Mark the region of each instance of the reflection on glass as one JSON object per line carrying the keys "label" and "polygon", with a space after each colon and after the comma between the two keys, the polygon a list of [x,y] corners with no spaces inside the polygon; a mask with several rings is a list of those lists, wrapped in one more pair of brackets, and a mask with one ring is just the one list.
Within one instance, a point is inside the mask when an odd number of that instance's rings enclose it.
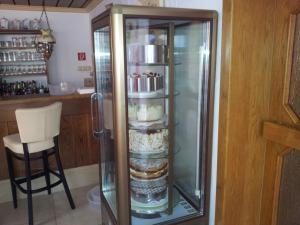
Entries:
{"label": "reflection on glass", "polygon": [[[103,133],[101,137],[101,168],[102,190],[106,200],[112,210],[113,213],[116,219],[117,217],[116,194],[116,170],[114,150],[113,122],[112,112],[113,108],[112,101],[112,80],[111,67],[110,48],[110,44],[109,27],[104,27],[99,29],[94,32],[95,58],[96,74],[96,87],[98,93],[102,94],[103,98],[100,98],[98,105],[99,108],[98,111],[101,111],[103,115],[100,115],[100,126],[103,130]],[[100,108],[103,107],[103,110]]]}
{"label": "reflection on glass", "polygon": [[[184,218],[203,215],[204,203],[203,195],[205,182],[204,178],[205,171],[206,133],[208,80],[210,63],[210,22],[146,19],[127,18],[125,23],[126,27],[126,44],[128,107],[128,123],[130,177],[132,224],[137,225],[141,224],[148,225],[180,220]],[[169,110],[169,106],[175,107]]]}
{"label": "reflection on glass", "polygon": [[180,151],[175,157],[174,167],[175,183],[176,187],[179,188],[201,213],[203,213],[204,201],[202,193],[204,193],[205,159],[206,145],[207,123],[208,91],[209,62],[210,44],[210,22],[194,22],[179,27],[175,29],[175,60],[181,63],[175,67],[175,89],[180,90],[180,95],[175,100],[175,117],[178,124],[175,129],[175,139],[178,144],[185,151]]}

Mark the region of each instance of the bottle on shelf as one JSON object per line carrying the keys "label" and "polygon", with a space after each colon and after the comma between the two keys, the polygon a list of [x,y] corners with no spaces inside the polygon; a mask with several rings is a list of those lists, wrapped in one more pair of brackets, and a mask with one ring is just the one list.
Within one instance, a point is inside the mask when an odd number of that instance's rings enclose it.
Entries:
{"label": "bottle on shelf", "polygon": [[49,92],[49,88],[45,85],[41,83],[38,86],[36,82],[37,81],[31,80],[33,81],[19,81],[8,83],[4,80],[1,79],[0,82],[0,96],[5,96],[3,97],[10,96],[30,95],[41,94],[48,94]]}
{"label": "bottle on shelf", "polygon": [[[19,32],[15,30],[1,32],[0,36],[0,78],[2,78],[0,85],[0,96],[8,96],[41,94],[45,94],[49,93],[47,81],[43,84],[37,84],[36,81],[21,81],[25,80],[45,80],[45,77],[48,77],[47,62],[42,54],[37,51],[36,46],[36,41],[37,35],[41,35],[39,30],[33,31],[30,25],[31,21],[26,19],[22,21],[22,30]],[[34,21],[33,25],[37,25]]]}

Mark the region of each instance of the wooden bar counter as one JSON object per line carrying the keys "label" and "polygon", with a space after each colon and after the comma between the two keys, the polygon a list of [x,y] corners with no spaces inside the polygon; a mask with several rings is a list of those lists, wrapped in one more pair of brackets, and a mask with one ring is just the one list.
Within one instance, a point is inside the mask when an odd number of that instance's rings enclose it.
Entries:
{"label": "wooden bar counter", "polygon": [[[7,179],[8,175],[5,151],[3,143],[3,137],[9,134],[17,133],[18,131],[15,115],[15,110],[19,108],[25,108],[45,106],[57,101],[63,102],[61,125],[61,132],[59,138],[60,152],[63,165],[64,168],[73,168],[98,163],[99,159],[99,142],[92,137],[92,131],[90,111],[90,95],[88,94],[81,95],[77,94],[71,94],[73,95],[57,96],[52,96],[22,99],[0,100],[0,180]],[[17,175],[23,175],[24,171],[24,162],[15,160],[14,163]],[[42,168],[42,164],[39,162],[34,162],[32,166],[33,170],[38,170]],[[50,156],[50,165],[55,168],[55,167]]]}

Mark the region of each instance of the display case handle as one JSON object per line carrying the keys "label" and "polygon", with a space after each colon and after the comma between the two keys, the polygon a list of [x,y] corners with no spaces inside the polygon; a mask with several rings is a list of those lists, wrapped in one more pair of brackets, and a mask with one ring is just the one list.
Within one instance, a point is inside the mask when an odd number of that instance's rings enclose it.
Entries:
{"label": "display case handle", "polygon": [[[92,133],[95,138],[100,138],[103,133],[104,133],[103,122],[103,95],[100,93],[96,93],[98,92],[91,94],[91,110],[92,128]],[[96,109],[96,113],[95,111],[95,102],[97,102]],[[96,126],[95,127],[95,122],[98,125]],[[96,117],[95,115],[96,114]]]}

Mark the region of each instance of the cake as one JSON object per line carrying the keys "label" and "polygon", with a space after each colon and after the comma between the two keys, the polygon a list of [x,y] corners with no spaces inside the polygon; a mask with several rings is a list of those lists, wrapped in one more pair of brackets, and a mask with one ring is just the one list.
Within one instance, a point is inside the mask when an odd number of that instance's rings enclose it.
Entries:
{"label": "cake", "polygon": [[130,158],[130,167],[134,170],[150,173],[152,172],[156,172],[166,167],[167,167],[168,161],[166,158],[148,158],[144,159],[138,158],[132,158],[134,157]]}
{"label": "cake", "polygon": [[161,120],[163,116],[163,106],[159,104],[150,104],[143,103],[139,104],[129,104],[128,107],[128,114],[129,120],[134,121],[144,122],[148,122],[152,121]]}
{"label": "cake", "polygon": [[149,180],[161,177],[162,176],[167,174],[168,172],[168,168],[166,167],[164,168],[162,168],[162,169],[155,172],[143,172],[130,168],[130,175],[136,178],[145,179],[145,180]]}
{"label": "cake", "polygon": [[152,180],[147,180],[135,179],[131,178],[131,209],[138,213],[153,214],[158,212],[162,212],[167,209],[168,201],[168,196],[167,179],[165,175],[159,178]]}
{"label": "cake", "polygon": [[128,104],[128,117],[129,121],[136,121],[137,119],[137,105],[135,104]]}
{"label": "cake", "polygon": [[131,158],[130,161],[130,173],[132,177],[143,179],[155,179],[167,174],[168,170],[168,161],[166,158],[156,159],[143,159]]}
{"label": "cake", "polygon": [[168,146],[168,130],[166,129],[160,129],[153,131],[129,130],[129,148],[131,152],[138,153],[159,153],[164,151],[167,150]]}
{"label": "cake", "polygon": [[155,96],[162,93],[163,85],[163,76],[157,73],[149,72],[151,73],[144,73],[142,74],[134,73],[128,76],[128,93],[129,97],[148,96]]}
{"label": "cake", "polygon": [[137,115],[137,120],[140,121],[153,121],[161,119],[163,115],[163,107],[160,105],[153,105],[141,104],[138,106]]}

